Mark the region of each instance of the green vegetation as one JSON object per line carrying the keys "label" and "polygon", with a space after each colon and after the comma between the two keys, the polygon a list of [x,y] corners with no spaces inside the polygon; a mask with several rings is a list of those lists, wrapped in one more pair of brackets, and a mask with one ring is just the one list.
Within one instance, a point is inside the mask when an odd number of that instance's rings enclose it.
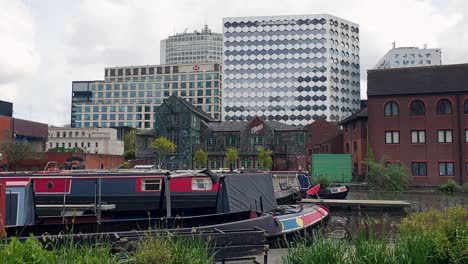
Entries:
{"label": "green vegetation", "polygon": [[124,162],[118,167],[121,169],[129,169],[130,167],[130,163],[128,162]]}
{"label": "green vegetation", "polygon": [[447,183],[439,185],[439,190],[444,191],[442,192],[452,193],[456,191],[458,191],[462,189],[463,188],[454,181],[455,180],[449,179],[447,182]]}
{"label": "green vegetation", "polygon": [[272,155],[272,150],[266,150],[262,147],[259,147],[258,150],[258,159],[261,171],[262,170],[271,170],[273,164]]}
{"label": "green vegetation", "polygon": [[63,245],[57,246],[53,246],[49,245],[50,250],[46,250],[42,244],[35,237],[31,237],[22,243],[15,238],[13,238],[8,242],[4,242],[0,244],[0,263],[39,263],[37,264],[62,263],[66,264],[79,263],[95,264],[102,263],[120,263],[118,255],[111,254],[110,245],[98,243],[94,244],[85,244],[81,245],[67,240]]}
{"label": "green vegetation", "polygon": [[330,186],[331,184],[330,180],[325,176],[323,175],[317,175],[312,178],[314,185],[319,184],[320,184],[321,188],[326,188]]}
{"label": "green vegetation", "polygon": [[13,166],[15,172],[17,168],[17,165],[23,161],[27,160],[38,159],[42,158],[42,153],[36,151],[32,144],[26,142],[4,141],[0,143],[0,153],[2,154],[2,158],[7,161],[10,171]]}
{"label": "green vegetation", "polygon": [[283,258],[283,263],[288,264],[310,263],[369,264],[373,263],[386,264],[408,263],[413,264],[451,263],[455,264],[468,263],[468,209],[459,207],[452,207],[443,212],[434,210],[413,214],[404,219],[399,226],[400,236],[393,241],[383,235],[375,235],[373,226],[377,223],[370,223],[366,231],[359,234],[349,240],[335,240],[318,236],[312,241],[300,241],[289,246],[288,255]]}
{"label": "green vegetation", "polygon": [[124,139],[123,137],[124,143],[124,151],[135,150],[136,148],[136,143],[135,145],[136,139],[136,134],[141,131],[137,129],[133,129],[128,132],[124,134]]}
{"label": "green vegetation", "polygon": [[130,149],[132,150],[128,150],[123,153],[123,155],[126,161],[127,160],[134,159],[136,154],[135,151],[136,150]]}
{"label": "green vegetation", "polygon": [[228,148],[225,159],[226,165],[233,165],[233,167],[236,167],[236,163],[239,158],[239,156],[238,152],[236,148]]}
{"label": "green vegetation", "polygon": [[164,237],[158,236],[145,236],[138,243],[132,258],[135,263],[175,264],[181,263],[208,264],[213,263],[213,258],[209,248],[209,243],[206,243],[195,236],[190,238],[180,239],[174,239],[168,236]]}
{"label": "green vegetation", "polygon": [[176,146],[173,142],[168,139],[164,137],[160,137],[156,139],[150,144],[150,146],[155,152],[157,158],[158,164],[158,169],[161,169],[161,167],[166,158],[166,155],[175,151],[176,150]]}
{"label": "green vegetation", "polygon": [[392,191],[397,192],[406,189],[411,180],[411,176],[408,167],[400,164],[385,164],[383,157],[380,162],[376,162],[374,156],[372,149],[369,149],[368,159],[366,162],[369,171],[368,176],[368,183],[370,189],[379,190]]}
{"label": "green vegetation", "polygon": [[205,168],[208,158],[208,154],[202,149],[200,149],[195,152],[194,157],[196,165],[196,168]]}

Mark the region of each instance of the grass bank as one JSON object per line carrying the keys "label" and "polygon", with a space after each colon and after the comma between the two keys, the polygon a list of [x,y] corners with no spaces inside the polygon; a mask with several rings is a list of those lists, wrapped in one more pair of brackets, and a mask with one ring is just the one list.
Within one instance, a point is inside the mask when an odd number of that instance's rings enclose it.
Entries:
{"label": "grass bank", "polygon": [[468,210],[460,207],[452,207],[443,212],[434,210],[413,214],[404,219],[399,226],[400,235],[392,241],[384,235],[376,235],[372,227],[348,240],[340,240],[325,238],[317,235],[312,241],[300,241],[290,244],[287,256],[283,257],[282,261],[286,264],[328,263],[349,264],[369,264],[373,263],[386,264],[408,263],[413,264],[440,263],[468,263]]}

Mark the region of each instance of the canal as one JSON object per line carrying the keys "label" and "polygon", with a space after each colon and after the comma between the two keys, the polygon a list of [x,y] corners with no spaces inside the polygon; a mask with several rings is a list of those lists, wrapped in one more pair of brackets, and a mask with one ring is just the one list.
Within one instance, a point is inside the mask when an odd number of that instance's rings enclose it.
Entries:
{"label": "canal", "polygon": [[369,228],[371,229],[370,233],[374,233],[385,236],[389,239],[393,239],[398,233],[398,225],[404,217],[413,212],[419,212],[426,211],[430,209],[442,210],[447,207],[460,206],[468,209],[468,193],[462,193],[446,194],[438,191],[430,190],[420,190],[416,189],[398,193],[371,191],[351,191],[348,195],[347,199],[393,200],[401,200],[411,203],[411,207],[404,210],[359,210],[331,209],[331,216],[326,231],[327,237],[341,238],[345,238],[360,234],[359,232],[369,233]]}

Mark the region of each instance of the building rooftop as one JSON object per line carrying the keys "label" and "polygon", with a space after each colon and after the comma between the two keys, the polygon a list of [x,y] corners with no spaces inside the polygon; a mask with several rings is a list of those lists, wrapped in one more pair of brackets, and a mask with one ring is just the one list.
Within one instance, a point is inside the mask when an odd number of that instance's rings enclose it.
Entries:
{"label": "building rooftop", "polygon": [[367,96],[392,95],[421,94],[434,93],[468,92],[468,64],[453,64],[451,65],[443,65],[405,68],[379,69],[368,70],[368,83]]}
{"label": "building rooftop", "polygon": [[350,116],[338,123],[340,126],[345,124],[349,122],[360,118],[365,119],[367,119],[368,115],[368,108],[366,107],[362,109]]}
{"label": "building rooftop", "polygon": [[[237,121],[233,122],[212,122],[207,124],[211,127],[213,131],[224,132],[235,131],[239,131],[245,128],[251,122],[249,121]],[[302,130],[302,128],[300,127],[288,125],[275,121],[262,121],[266,124],[265,125],[276,131],[293,131]]]}

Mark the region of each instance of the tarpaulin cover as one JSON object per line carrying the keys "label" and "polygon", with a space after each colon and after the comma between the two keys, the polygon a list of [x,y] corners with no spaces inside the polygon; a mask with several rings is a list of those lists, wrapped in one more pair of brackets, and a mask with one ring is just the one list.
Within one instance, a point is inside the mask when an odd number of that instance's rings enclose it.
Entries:
{"label": "tarpaulin cover", "polygon": [[269,174],[248,174],[250,173],[242,174],[232,173],[230,174],[225,174],[225,178],[222,178],[217,204],[217,212],[220,213],[235,212],[249,210],[261,211],[262,206],[264,212],[272,211],[277,208],[277,205],[274,190],[272,176]]}

